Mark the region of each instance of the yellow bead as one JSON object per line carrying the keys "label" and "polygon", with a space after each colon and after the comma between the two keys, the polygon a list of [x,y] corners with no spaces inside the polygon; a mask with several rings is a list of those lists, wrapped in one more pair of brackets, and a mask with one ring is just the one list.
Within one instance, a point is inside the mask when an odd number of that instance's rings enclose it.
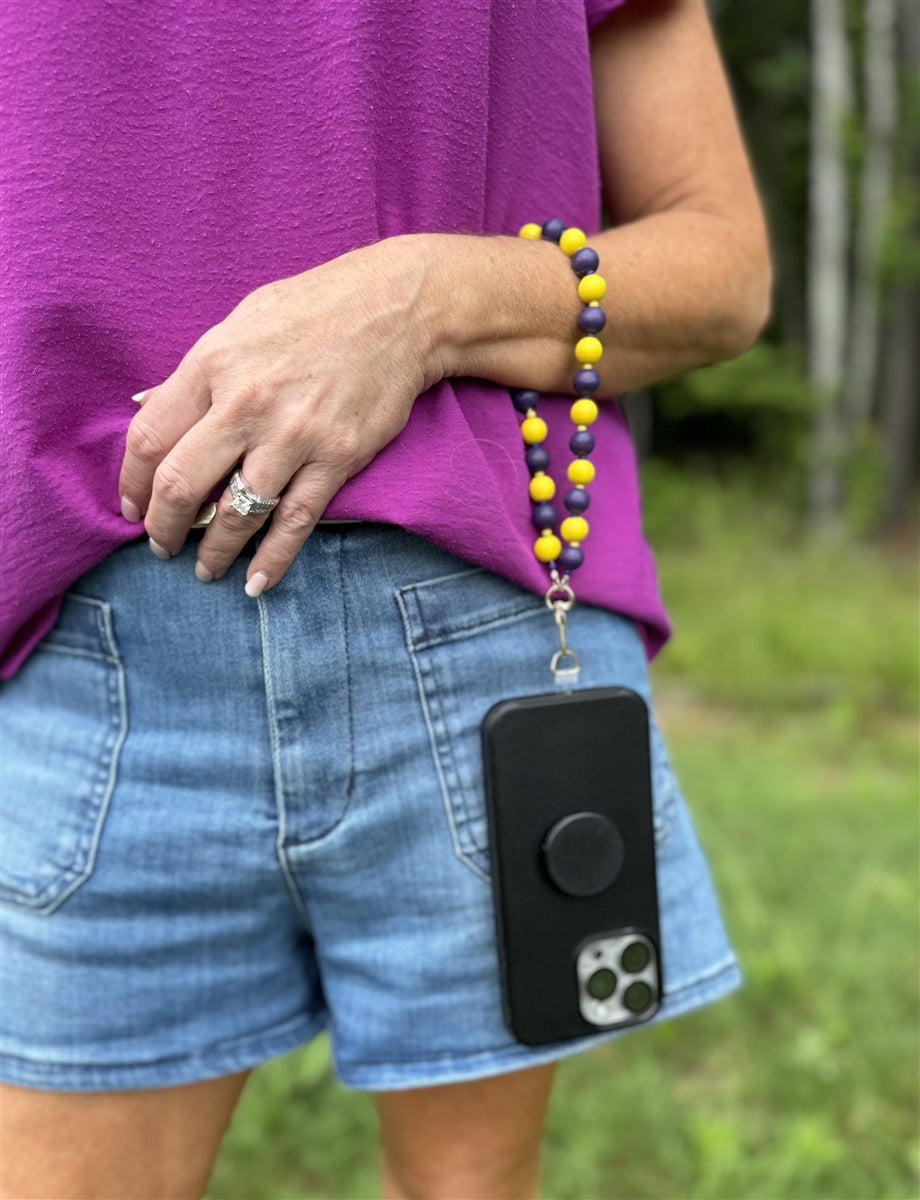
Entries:
{"label": "yellow bead", "polygon": [[559,240],[559,247],[567,256],[571,256],[586,244],[586,236],[582,230],[575,227],[570,227],[564,231]]}
{"label": "yellow bead", "polygon": [[592,399],[582,398],[575,401],[570,408],[570,418],[574,424],[586,426],[594,422],[598,414],[598,409],[596,404]]}
{"label": "yellow bead", "polygon": [[576,343],[574,352],[577,360],[584,365],[590,365],[601,359],[603,348],[599,339],[591,335],[586,335]]}
{"label": "yellow bead", "polygon": [[542,229],[540,225],[535,223],[526,223],[519,229],[519,237],[531,240],[537,240],[541,238],[542,234]]}
{"label": "yellow bead", "polygon": [[534,502],[538,502],[551,500],[555,493],[555,484],[552,478],[541,472],[533,476],[530,481],[529,488],[530,499]]}
{"label": "yellow bead", "polygon": [[541,563],[547,563],[551,562],[557,558],[561,552],[561,542],[557,536],[550,534],[544,534],[536,540],[533,547],[535,556]]}
{"label": "yellow bead", "polygon": [[521,424],[521,431],[524,442],[529,445],[542,442],[547,437],[547,427],[545,421],[538,417],[527,417]]}
{"label": "yellow bead", "polygon": [[595,469],[591,462],[584,458],[580,458],[572,461],[569,465],[567,471],[568,478],[573,484],[580,485],[589,484],[594,479],[595,473]]}
{"label": "yellow bead", "polygon": [[581,278],[577,287],[579,297],[585,304],[602,299],[606,291],[606,281],[599,274],[589,274]]}
{"label": "yellow bead", "polygon": [[589,530],[588,522],[582,516],[569,516],[561,522],[560,531],[563,538],[570,543],[577,543],[582,541],[587,537]]}

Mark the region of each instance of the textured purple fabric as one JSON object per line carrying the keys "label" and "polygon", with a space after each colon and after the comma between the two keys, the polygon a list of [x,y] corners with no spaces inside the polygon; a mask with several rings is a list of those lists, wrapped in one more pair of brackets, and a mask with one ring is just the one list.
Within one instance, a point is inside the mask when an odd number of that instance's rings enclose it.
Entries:
{"label": "textured purple fabric", "polygon": [[[10,675],[55,618],[59,595],[76,577],[140,531],[121,520],[116,486],[133,393],[166,379],[196,339],[259,284],[294,274],[370,241],[413,230],[513,234],[524,221],[557,215],[590,231],[598,227],[599,207],[587,33],[619,0],[493,4],[486,0],[280,0],[2,0],[3,363],[2,675]],[[420,397],[404,432],[338,494],[326,515],[393,522],[538,592],[546,576],[532,557],[527,479],[514,410],[505,390],[473,380],[455,380]],[[578,581],[579,598],[635,617],[653,653],[668,633],[649,554],[642,540],[632,451],[621,412],[607,404],[595,426],[598,479],[592,487],[592,533]],[[564,398],[543,400],[554,467],[564,469],[570,427]]]}

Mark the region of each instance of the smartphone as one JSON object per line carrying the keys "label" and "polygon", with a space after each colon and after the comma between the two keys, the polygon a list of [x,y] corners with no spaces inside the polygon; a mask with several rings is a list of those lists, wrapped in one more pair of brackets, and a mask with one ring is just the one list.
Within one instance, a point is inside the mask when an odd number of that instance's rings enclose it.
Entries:
{"label": "smartphone", "polygon": [[661,1007],[662,973],[655,859],[648,710],[642,697],[627,688],[602,688],[505,700],[489,709],[482,726],[486,795],[492,864],[492,882],[505,1023],[516,1040],[529,1045],[539,1045],[647,1021]]}

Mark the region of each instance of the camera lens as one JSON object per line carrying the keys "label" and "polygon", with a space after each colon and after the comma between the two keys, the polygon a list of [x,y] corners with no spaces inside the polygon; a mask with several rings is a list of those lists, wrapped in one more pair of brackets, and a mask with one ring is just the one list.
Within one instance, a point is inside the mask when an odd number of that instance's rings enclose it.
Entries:
{"label": "camera lens", "polygon": [[645,968],[648,964],[650,957],[647,946],[641,942],[634,942],[624,949],[621,960],[621,964],[624,970],[631,973],[637,973]]}
{"label": "camera lens", "polygon": [[627,988],[623,998],[624,1005],[630,1012],[639,1013],[649,1007],[652,999],[652,990],[645,982],[636,981]]}
{"label": "camera lens", "polygon": [[601,968],[593,973],[587,981],[587,991],[594,998],[598,1000],[608,999],[616,991],[617,981],[615,973],[607,968]]}

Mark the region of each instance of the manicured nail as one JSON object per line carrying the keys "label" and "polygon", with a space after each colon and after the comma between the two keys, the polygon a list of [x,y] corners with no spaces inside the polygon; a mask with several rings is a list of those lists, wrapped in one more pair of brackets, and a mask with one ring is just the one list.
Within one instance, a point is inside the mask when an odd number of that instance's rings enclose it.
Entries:
{"label": "manicured nail", "polygon": [[213,572],[206,567],[201,561],[196,561],[194,572],[197,579],[204,583],[208,583],[214,580],[215,576]]}
{"label": "manicured nail", "polygon": [[244,589],[247,596],[254,598],[258,597],[264,590],[269,582],[268,577],[264,572],[258,570],[247,582]]}
{"label": "manicured nail", "polygon": [[121,511],[125,520],[130,523],[138,523],[141,519],[141,513],[139,507],[129,498],[124,495],[121,499]]}
{"label": "manicured nail", "polygon": [[150,538],[149,540],[150,548],[154,555],[163,561],[171,559],[172,555],[168,550]]}
{"label": "manicured nail", "polygon": [[147,395],[148,389],[135,394],[130,397],[135,403],[139,404],[143,403],[144,399]]}

